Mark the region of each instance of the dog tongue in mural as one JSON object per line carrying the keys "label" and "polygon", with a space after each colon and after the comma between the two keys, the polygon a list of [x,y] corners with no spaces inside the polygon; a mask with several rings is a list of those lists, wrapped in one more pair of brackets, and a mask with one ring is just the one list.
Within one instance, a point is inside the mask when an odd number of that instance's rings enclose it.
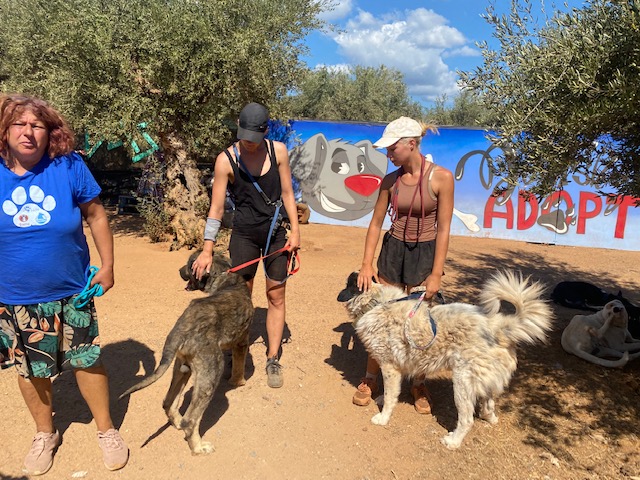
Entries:
{"label": "dog tongue in mural", "polygon": [[291,152],[292,175],[299,181],[303,201],[316,212],[328,217],[345,221],[358,219],[368,214],[373,210],[377,197],[376,193],[387,170],[388,160],[384,154],[374,149],[370,141],[365,140],[352,144],[340,139],[329,140],[322,134],[316,134],[308,139],[305,143]]}

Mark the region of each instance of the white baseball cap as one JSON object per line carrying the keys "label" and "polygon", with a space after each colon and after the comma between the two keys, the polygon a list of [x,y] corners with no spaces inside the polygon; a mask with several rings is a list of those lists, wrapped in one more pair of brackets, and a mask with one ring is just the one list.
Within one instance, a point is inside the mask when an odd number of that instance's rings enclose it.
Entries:
{"label": "white baseball cap", "polygon": [[373,144],[374,148],[385,148],[394,144],[402,138],[409,138],[422,137],[423,133],[421,125],[416,120],[403,116],[388,124],[384,130],[382,137]]}

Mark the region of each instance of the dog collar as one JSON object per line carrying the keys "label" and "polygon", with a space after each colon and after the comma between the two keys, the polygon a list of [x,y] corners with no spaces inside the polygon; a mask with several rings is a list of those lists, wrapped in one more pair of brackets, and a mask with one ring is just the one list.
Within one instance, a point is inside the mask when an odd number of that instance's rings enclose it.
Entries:
{"label": "dog collar", "polygon": [[421,296],[423,296],[423,292],[416,292],[412,293],[407,296],[391,300],[387,303],[394,303],[402,301],[412,300],[417,299]]}

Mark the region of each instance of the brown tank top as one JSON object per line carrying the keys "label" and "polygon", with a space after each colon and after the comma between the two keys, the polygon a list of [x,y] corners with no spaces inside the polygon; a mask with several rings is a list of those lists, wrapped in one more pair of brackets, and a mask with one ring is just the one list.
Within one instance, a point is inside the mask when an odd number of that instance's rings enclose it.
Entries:
{"label": "brown tank top", "polygon": [[422,242],[434,240],[436,236],[437,199],[431,187],[431,178],[436,165],[423,159],[426,163],[420,184],[414,185],[406,185],[401,178],[403,170],[399,170],[397,179],[391,191],[391,214],[392,224],[389,231],[393,237],[406,242]]}

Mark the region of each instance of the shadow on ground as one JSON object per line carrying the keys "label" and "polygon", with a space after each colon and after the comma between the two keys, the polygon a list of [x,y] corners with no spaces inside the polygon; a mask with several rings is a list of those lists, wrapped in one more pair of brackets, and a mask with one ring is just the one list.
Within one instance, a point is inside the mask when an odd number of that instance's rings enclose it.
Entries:
{"label": "shadow on ground", "polygon": [[[153,352],[145,345],[132,339],[107,345],[102,350],[102,359],[109,376],[109,391],[111,414],[114,425],[118,428],[122,423],[128,407],[128,398],[121,400],[117,399],[126,389],[138,382],[141,378],[136,374],[142,369],[149,374],[156,367]],[[71,423],[91,423],[94,419],[78,388],[73,372],[64,372],[53,381],[53,408],[56,413],[55,418],[56,426],[62,434],[68,429]]]}
{"label": "shadow on ground", "polygon": [[[640,390],[639,382],[640,362],[632,362],[622,369],[608,369],[591,364],[565,353],[560,344],[561,333],[573,316],[582,312],[553,304],[553,329],[546,344],[518,346],[518,369],[515,373],[508,391],[497,401],[498,413],[515,413],[522,428],[526,430],[528,443],[553,453],[557,457],[571,464],[577,463],[569,451],[586,435],[597,435],[612,443],[640,431],[640,404],[637,400]],[[443,283],[446,287],[445,296],[448,303],[455,302],[475,303],[484,282],[498,268],[516,270],[547,287],[546,298],[559,281],[578,280],[593,283],[613,292],[619,291],[634,292],[638,286],[631,284],[621,284],[591,273],[569,268],[566,263],[556,263],[538,254],[524,253],[520,250],[505,249],[491,252],[491,256],[471,253],[465,254],[464,262],[457,262],[455,256],[447,259],[447,270],[450,274]],[[355,388],[365,372],[366,353],[351,324],[346,322],[333,329],[342,334],[338,345],[332,345],[331,352],[325,362],[335,368]],[[451,382],[447,379],[433,378],[426,382],[433,396],[433,414],[439,423],[450,431],[454,429],[457,419]],[[399,401],[411,402],[406,381]],[[470,267],[467,262],[476,266]]]}

